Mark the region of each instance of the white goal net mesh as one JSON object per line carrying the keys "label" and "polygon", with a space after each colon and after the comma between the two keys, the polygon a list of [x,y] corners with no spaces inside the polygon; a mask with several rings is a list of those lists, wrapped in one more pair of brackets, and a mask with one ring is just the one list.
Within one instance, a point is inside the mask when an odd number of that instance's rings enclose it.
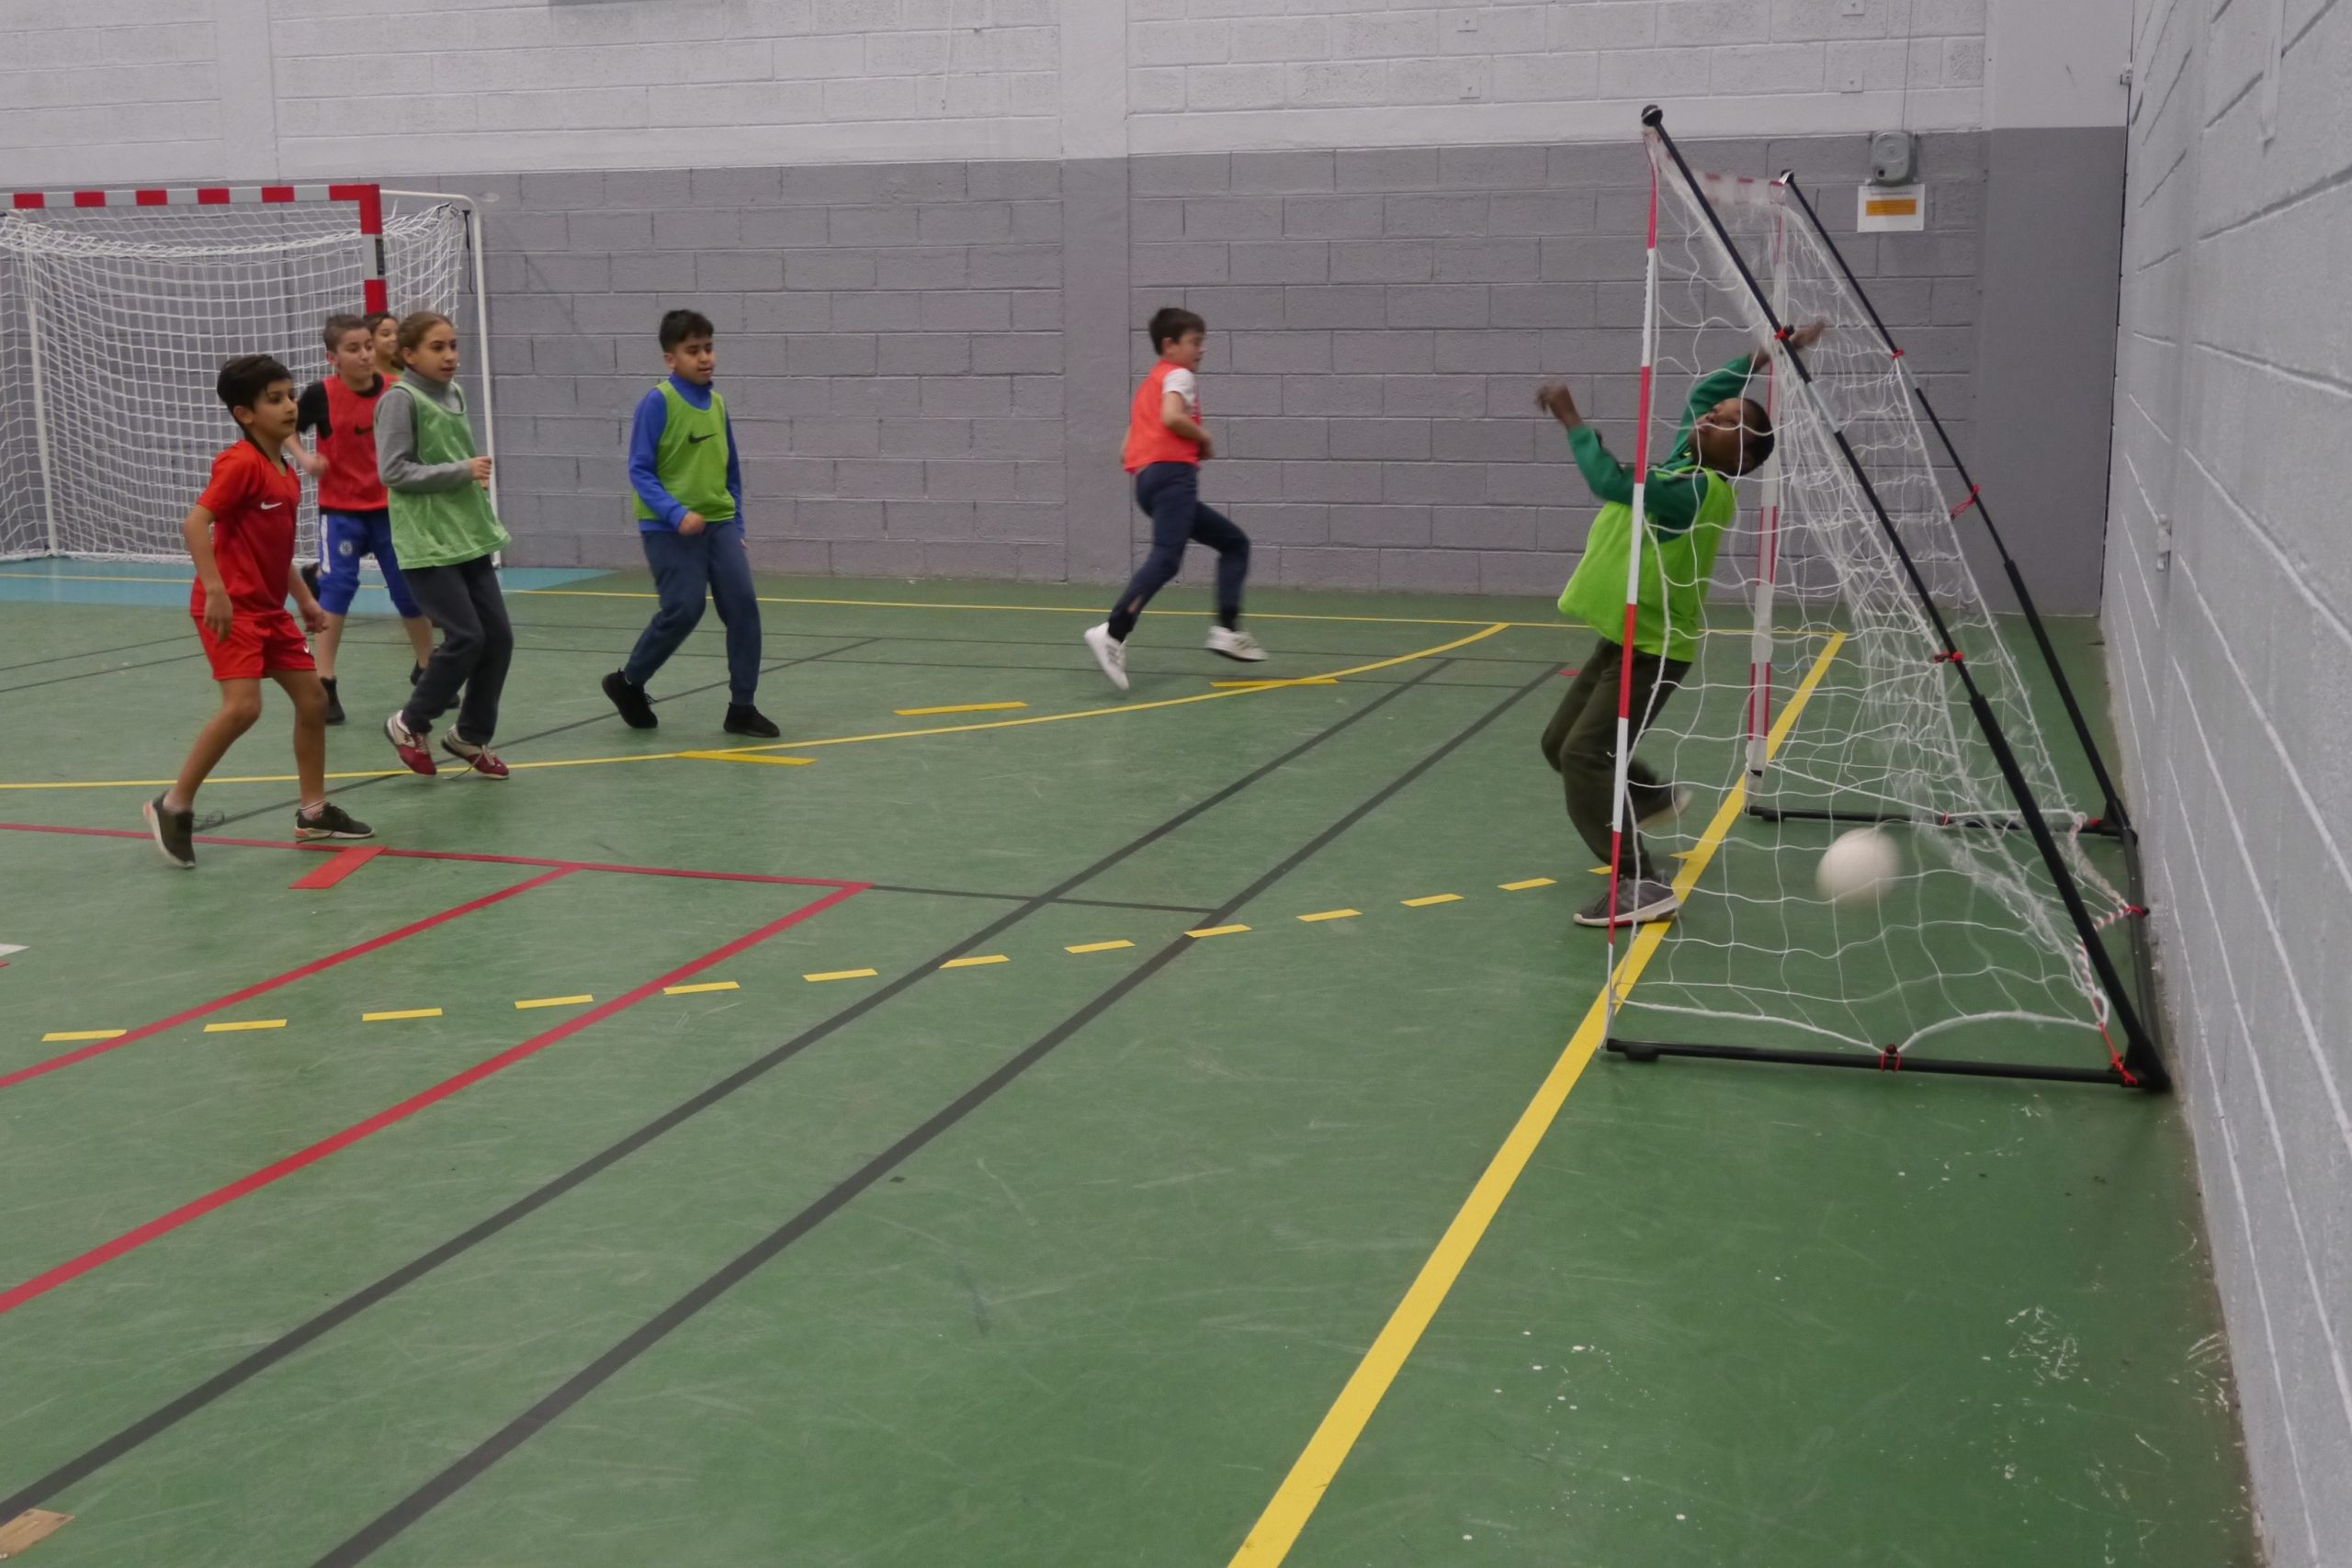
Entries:
{"label": "white goal net mesh", "polygon": [[[1771,461],[1738,482],[1740,512],[1715,563],[1697,657],[1679,688],[1657,704],[1637,753],[1654,772],[1698,789],[1700,802],[1647,841],[1667,865],[1704,865],[1639,984],[1619,1002],[1611,1032],[1620,1038],[1815,1051],[1857,1050],[2098,1066],[2109,1006],[2052,874],[2029,831],[1921,590],[1984,694],[2094,919],[2120,919],[2126,906],[2081,836],[2080,785],[2060,776],[2018,668],[1966,558],[1899,371],[1836,260],[1777,183],[1699,175],[1695,188],[1653,138],[1659,197],[1651,462],[1669,452],[1692,383],[1771,337],[1758,291],[1791,327],[1826,323],[1820,340],[1799,351],[1813,379],[1808,391],[1784,349],[1758,355],[1747,393],[1770,409],[1779,441]],[[1899,848],[1904,871],[1876,901],[1831,902],[1816,885],[1823,852],[1838,835],[1870,825]],[[1724,828],[1708,858],[1711,820]]]}
{"label": "white goal net mesh", "polygon": [[[237,434],[213,388],[222,361],[243,353],[275,354],[303,385],[327,372],[319,331],[328,314],[361,311],[369,254],[349,202],[195,207],[111,207],[0,212],[0,558],[50,554],[135,559],[183,558],[179,522],[206,482],[213,456]],[[458,318],[471,291],[464,215],[457,207],[440,203],[384,214],[388,299],[396,313],[432,308]],[[306,498],[301,545],[314,540],[313,503]]]}

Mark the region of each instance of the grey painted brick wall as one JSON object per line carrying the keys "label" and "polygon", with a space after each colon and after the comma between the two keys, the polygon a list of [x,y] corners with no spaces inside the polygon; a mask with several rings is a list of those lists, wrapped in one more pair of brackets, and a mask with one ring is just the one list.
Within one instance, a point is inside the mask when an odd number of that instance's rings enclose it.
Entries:
{"label": "grey painted brick wall", "polygon": [[2261,129],[2272,6],[2145,6],[2137,40],[2105,625],[2127,777],[2144,841],[2182,1095],[2190,1111],[2263,1538],[2278,1568],[2334,1568],[2352,1561],[2352,558],[2336,456],[2352,406],[2352,318],[2343,303],[2343,246],[2352,231],[2352,135],[2342,85],[2352,76],[2352,7],[2293,0],[2286,7],[2275,137]]}
{"label": "grey painted brick wall", "polygon": [[[992,163],[535,174],[447,182],[483,197],[505,503],[520,562],[624,566],[636,560],[621,460],[628,410],[662,371],[652,330],[663,308],[692,303],[720,329],[721,377],[747,457],[748,532],[760,566],[800,572],[1103,581],[1124,575],[1144,526],[1126,501],[1117,454],[1132,383],[1151,358],[1139,325],[1159,304],[1186,303],[1213,324],[1204,398],[1223,448],[1204,490],[1254,535],[1259,581],[1318,587],[1549,593],[1572,569],[1593,510],[1557,431],[1529,407],[1540,377],[1566,376],[1609,436],[1628,451],[1636,376],[1646,173],[1634,146],[1570,145],[1211,154],[1080,164]],[[1964,444],[1971,438],[1985,150],[1981,133],[1929,138],[1933,231],[1848,240],[1849,254]],[[1694,144],[1694,162],[1758,175],[1791,167],[1826,193],[1825,219],[1849,231],[1861,142],[1828,138]],[[2096,589],[2096,514],[2077,525],[2089,545],[2077,585],[2050,584],[2044,602],[2084,608]]]}

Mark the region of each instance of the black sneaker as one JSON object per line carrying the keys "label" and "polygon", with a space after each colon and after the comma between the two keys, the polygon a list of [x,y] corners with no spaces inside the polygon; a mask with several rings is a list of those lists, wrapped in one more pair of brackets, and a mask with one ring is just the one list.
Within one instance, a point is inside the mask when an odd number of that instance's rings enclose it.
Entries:
{"label": "black sneaker", "polygon": [[613,703],[627,725],[633,728],[650,729],[657,728],[659,721],[643,686],[628,681],[624,671],[615,671],[602,679],[602,691]]}
{"label": "black sneaker", "polygon": [[142,814],[157,848],[170,863],[180,869],[193,869],[196,863],[193,850],[195,814],[192,809],[175,811],[164,807],[165,795],[160,794],[142,806]]}
{"label": "black sneaker", "polygon": [[[1623,881],[1615,891],[1615,924],[1638,924],[1668,919],[1679,910],[1681,901],[1668,882],[1646,877]],[[1592,903],[1574,917],[1577,925],[1604,928],[1611,924],[1611,894],[1605,890]]]}
{"label": "black sneaker", "polygon": [[755,705],[730,704],[725,714],[723,728],[727,733],[766,739],[776,739],[781,733],[779,727],[757,709]]}
{"label": "black sneaker", "polygon": [[322,678],[322,683],[325,690],[327,704],[324,722],[329,725],[338,725],[345,722],[346,716],[339,698],[338,681],[331,678]]}
{"label": "black sneaker", "polygon": [[298,840],[308,841],[325,840],[359,840],[373,837],[372,829],[353,818],[337,804],[328,801],[312,809],[298,810],[294,834]]}

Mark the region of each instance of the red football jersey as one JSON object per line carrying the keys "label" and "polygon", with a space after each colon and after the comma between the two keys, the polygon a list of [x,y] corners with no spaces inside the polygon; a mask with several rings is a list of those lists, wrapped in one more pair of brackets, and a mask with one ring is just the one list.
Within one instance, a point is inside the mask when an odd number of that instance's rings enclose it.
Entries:
{"label": "red football jersey", "polygon": [[373,431],[378,399],[392,378],[379,377],[372,390],[355,393],[337,374],[322,382],[326,416],[317,438],[318,450],[328,465],[319,480],[319,502],[323,510],[349,513],[385,509],[389,500],[379,477]]}
{"label": "red football jersey", "polygon": [[[288,595],[301,490],[300,472],[289,464],[271,462],[250,439],[243,439],[216,456],[209,482],[198,502],[213,516],[212,542],[220,574],[237,613],[282,611]],[[202,615],[205,591],[200,579],[191,590],[191,614]]]}

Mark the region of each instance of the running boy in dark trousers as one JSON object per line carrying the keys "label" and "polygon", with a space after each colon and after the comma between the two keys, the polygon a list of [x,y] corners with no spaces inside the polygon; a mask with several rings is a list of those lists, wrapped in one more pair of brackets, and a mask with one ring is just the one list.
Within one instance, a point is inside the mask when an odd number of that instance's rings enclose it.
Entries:
{"label": "running boy in dark trousers", "polygon": [[711,386],[715,368],[714,328],[707,317],[692,310],[673,310],[660,321],[659,340],[670,375],[640,400],[634,417],[628,465],[641,543],[656,585],[661,605],[623,668],[604,677],[603,689],[629,727],[650,730],[659,724],[644,685],[679,648],[701,619],[707,592],[725,626],[729,693],[722,728],[730,734],[775,739],[782,731],[754,705],[762,651],[761,621],[744,541],[741,464],[724,400]]}
{"label": "running boy in dark trousers", "polygon": [[1204,354],[1207,329],[1201,316],[1174,307],[1156,311],[1148,327],[1159,359],[1134,395],[1124,466],[1134,478],[1136,505],[1152,518],[1152,546],[1105,623],[1088,629],[1083,637],[1103,672],[1119,690],[1127,690],[1125,645],[1148,602],[1178,573],[1188,541],[1198,540],[1217,551],[1216,622],[1208,634],[1207,649],[1233,660],[1254,662],[1268,657],[1257,639],[1238,628],[1250,550],[1248,536],[1223,514],[1199,502],[1199,465],[1214,457],[1214,443],[1201,424],[1196,374]]}
{"label": "running boy in dark trousers", "polygon": [[359,315],[329,316],[322,333],[331,363],[331,376],[305,389],[298,403],[298,435],[315,432],[315,455],[291,442],[288,455],[319,482],[319,560],[301,574],[325,611],[327,623],[313,647],[327,699],[328,724],[345,722],[336,673],[337,652],[348,613],[359,585],[359,558],[374,556],[413,653],[412,684],[433,650],[432,629],[408,592],[391,541],[389,502],[379,473],[373,430],[378,399],[390,382],[376,367],[374,335]]}
{"label": "running boy in dark trousers", "polygon": [[514,644],[492,557],[510,538],[494,515],[486,492],[492,460],[476,455],[465,399],[455,379],[459,359],[456,331],[446,316],[425,310],[403,319],[399,332],[404,375],[379,398],[376,434],[379,474],[388,492],[393,543],[412,596],[442,635],[404,706],[385,720],[385,732],[404,765],[424,775],[437,771],[426,741],[433,723],[464,694],[456,723],[442,739],[443,750],[486,777],[504,780],[509,769],[489,749]]}
{"label": "running boy in dark trousers", "polygon": [[300,798],[294,829],[298,840],[367,839],[372,831],[326,798],[324,777],[324,694],[301,631],[284,606],[290,592],[313,632],[324,626],[324,613],[293,569],[296,520],[301,495],[300,474],[283,454],[295,431],[296,403],[291,376],[275,357],[257,355],[231,359],[216,380],[218,394],[243,432],[239,442],[216,456],[209,485],[183,520],[183,533],[197,572],[189,607],[220,694],[220,706],[200,731],[172,787],[145,804],[142,812],[155,843],[171,864],[192,870],[195,794],[236,740],[260,718],[262,679],[274,679],[295,703],[294,743]]}
{"label": "running boy in dark trousers", "polygon": [[[1645,532],[1632,656],[1627,746],[1631,747],[1681,680],[1696,655],[1703,597],[1723,534],[1737,514],[1734,479],[1761,466],[1773,450],[1774,434],[1766,409],[1744,394],[1758,355],[1741,356],[1693,386],[1674,446],[1664,463],[1652,468],[1643,484]],[[1594,857],[1611,861],[1617,718],[1632,524],[1634,471],[1616,459],[1580,414],[1567,388],[1555,382],[1540,388],[1535,401],[1565,427],[1578,467],[1600,506],[1583,556],[1559,602],[1560,611],[1590,626],[1600,637],[1540,740],[1545,760],[1563,780],[1568,818]],[[1613,895],[1617,922],[1665,920],[1679,909],[1670,864],[1642,840],[1640,829],[1670,820],[1688,798],[1636,760],[1627,760],[1629,805],[1633,821]],[[1611,924],[1612,891],[1605,891],[1574,919],[1583,926]],[[1816,323],[1792,334],[1793,347],[1808,347],[1824,330]]]}

